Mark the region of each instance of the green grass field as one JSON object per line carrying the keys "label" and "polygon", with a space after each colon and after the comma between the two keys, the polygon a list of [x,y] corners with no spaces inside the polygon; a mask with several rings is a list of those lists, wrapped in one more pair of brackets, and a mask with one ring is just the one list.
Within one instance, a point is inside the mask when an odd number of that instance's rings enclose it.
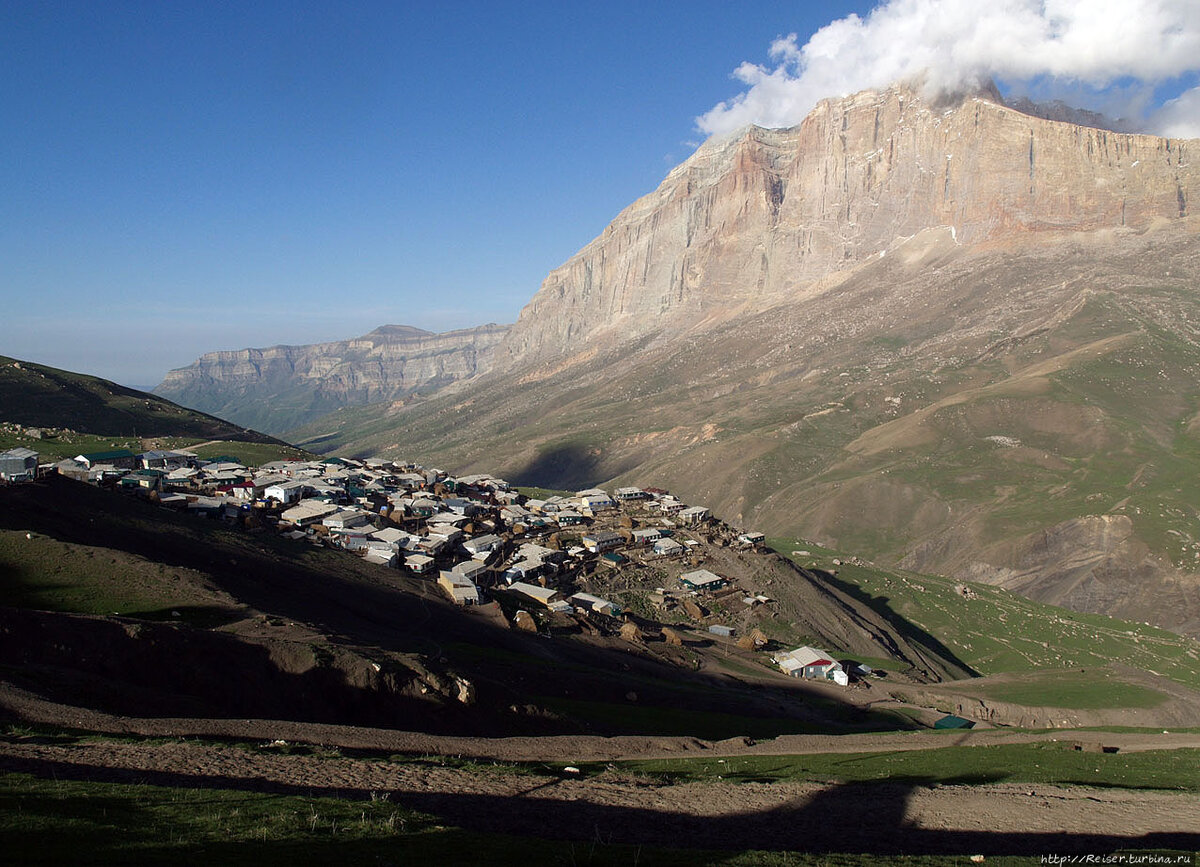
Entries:
{"label": "green grass field", "polygon": [[[722,780],[740,782],[808,781],[829,782],[913,781],[922,784],[974,784],[1012,782],[1200,792],[1200,749],[1107,754],[1076,751],[1067,741],[1053,743],[1015,744],[988,746],[953,746],[937,749],[849,754],[818,754],[798,756],[751,756],[722,759],[696,758],[620,762],[621,768],[678,782]],[[604,766],[591,765],[588,772],[600,773]]]}
{"label": "green grass field", "polygon": [[[882,613],[900,615],[939,639],[969,666],[983,675],[1048,670],[1065,672],[1056,680],[1032,681],[1025,690],[1011,693],[1042,705],[1057,692],[1076,702],[1097,702],[1103,689],[1095,680],[1113,661],[1160,675],[1200,690],[1200,642],[1155,627],[1045,605],[989,585],[969,584],[975,598],[965,598],[954,588],[966,582],[852,563],[848,557],[799,539],[768,539],[773,548],[788,556],[794,550],[809,550],[809,556],[793,556],[798,565],[837,571],[836,581]],[[1135,702],[1134,707],[1148,707],[1158,698],[1127,684],[1122,686],[1123,697]],[[1064,673],[1081,669],[1094,674],[1078,677]],[[1093,707],[1088,703],[1071,706]]]}
{"label": "green grass field", "polygon": [[[52,463],[78,455],[126,448],[136,454],[148,449],[141,438],[113,435],[61,434],[38,439],[11,432],[0,431],[0,452],[17,447],[28,448],[38,453],[41,464]],[[308,460],[317,457],[312,453],[286,444],[225,440],[210,442],[196,438],[178,437],[154,437],[154,443],[156,448],[194,451],[199,457],[208,459],[228,455],[249,466],[254,466],[277,460]],[[197,448],[198,443],[206,444]]]}
{"label": "green grass field", "polygon": [[1167,700],[1163,693],[1142,686],[1121,681],[1111,669],[1073,670],[1041,670],[1024,673],[1019,681],[1003,682],[956,683],[956,691],[993,700],[1035,707],[1049,706],[1073,709],[1134,708],[1152,708]]}
{"label": "green grass field", "polygon": [[[200,789],[39,779],[25,774],[0,774],[0,863],[27,865],[119,864],[126,865],[246,865],[250,867],[292,867],[299,864],[471,864],[615,867],[626,865],[769,867],[837,867],[867,863],[938,867],[961,862],[952,857],[893,857],[873,859],[855,855],[813,855],[795,852],[688,850],[611,844],[602,840],[569,841],[467,831],[441,823],[436,817],[404,808],[381,793],[370,801],[206,788]],[[1020,859],[998,859],[990,863],[1019,864]]]}

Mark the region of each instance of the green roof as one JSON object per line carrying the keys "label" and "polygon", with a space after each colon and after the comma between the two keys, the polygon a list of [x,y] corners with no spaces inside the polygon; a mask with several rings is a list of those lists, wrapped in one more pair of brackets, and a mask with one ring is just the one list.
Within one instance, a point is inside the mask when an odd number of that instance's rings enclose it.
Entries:
{"label": "green roof", "polygon": [[84,454],[81,456],[91,462],[100,462],[122,458],[132,458],[136,456],[128,448],[108,451]]}
{"label": "green roof", "polygon": [[974,722],[958,716],[952,715],[948,715],[934,722],[934,729],[956,729],[973,728]]}

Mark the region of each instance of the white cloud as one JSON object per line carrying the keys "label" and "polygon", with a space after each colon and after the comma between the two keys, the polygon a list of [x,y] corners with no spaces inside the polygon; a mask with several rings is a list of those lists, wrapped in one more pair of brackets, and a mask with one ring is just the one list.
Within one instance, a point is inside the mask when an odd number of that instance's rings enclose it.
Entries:
{"label": "white cloud", "polygon": [[1151,126],[1161,135],[1174,138],[1200,138],[1200,86],[1187,91],[1177,98],[1166,102],[1151,118]]}
{"label": "white cloud", "polygon": [[[923,80],[928,91],[962,90],[992,78],[1021,89],[1023,84],[1052,99],[1060,93],[1091,94],[1093,104],[1078,107],[1115,110],[1136,121],[1142,117],[1149,87],[1200,68],[1200,2],[1196,0],[986,0],[885,0],[864,18],[854,15],[831,22],[800,45],[796,33],[776,40],[770,47],[771,67],[744,62],[732,74],[749,89],[696,118],[698,129],[707,134],[723,134],[750,123],[775,127],[797,125],[820,99],[903,81]],[[1180,125],[1190,109],[1194,118],[1198,98],[1186,95],[1175,102]]]}

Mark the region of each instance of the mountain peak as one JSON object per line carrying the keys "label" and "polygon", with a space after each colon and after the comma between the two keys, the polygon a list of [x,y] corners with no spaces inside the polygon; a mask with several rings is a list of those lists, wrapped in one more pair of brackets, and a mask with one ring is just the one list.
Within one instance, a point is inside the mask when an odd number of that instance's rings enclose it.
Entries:
{"label": "mountain peak", "polygon": [[968,92],[926,97],[917,82],[822,101],[799,126],[780,130],[750,126],[704,144],[654,191],[627,207],[597,238],[548,276],[498,351],[498,367],[562,359],[653,334],[672,335],[796,297],[830,277],[880,256],[897,241],[935,227],[948,227],[957,245],[1026,237],[1032,233],[1145,228],[1152,220],[1183,218],[1200,189],[1200,176],[1185,156],[1186,143],[1043,119],[1005,105],[994,85],[985,82]]}

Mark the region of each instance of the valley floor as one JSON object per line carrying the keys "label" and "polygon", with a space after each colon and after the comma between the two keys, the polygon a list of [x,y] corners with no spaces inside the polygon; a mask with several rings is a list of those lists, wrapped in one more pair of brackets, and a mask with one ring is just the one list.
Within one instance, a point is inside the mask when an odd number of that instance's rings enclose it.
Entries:
{"label": "valley floor", "polygon": [[[743,738],[717,742],[663,737],[450,738],[384,730],[257,720],[156,720],[113,717],[45,703],[8,688],[2,694],[3,715],[142,737],[108,738],[43,735],[14,728],[0,740],[0,771],[58,780],[146,784],[183,789],[218,789],[369,801],[383,799],[469,831],[674,848],[824,852],[966,854],[1098,853],[1127,848],[1200,849],[1200,801],[1192,790],[998,781],[987,773],[935,779],[900,774],[883,781],[800,781],[736,773],[737,756],[787,761],[803,755],[834,754],[848,767],[874,754],[1005,744],[1077,745],[1093,765],[1114,757],[1099,753],[1200,749],[1200,732],[1016,732],[999,729],[970,732],[921,732],[832,736],[794,735],[757,743]],[[606,764],[613,761],[688,756],[731,768],[728,777],[646,772],[633,765]],[[1184,752],[1177,761],[1195,762],[1195,753]],[[582,772],[564,769],[566,761],[582,765]]]}

